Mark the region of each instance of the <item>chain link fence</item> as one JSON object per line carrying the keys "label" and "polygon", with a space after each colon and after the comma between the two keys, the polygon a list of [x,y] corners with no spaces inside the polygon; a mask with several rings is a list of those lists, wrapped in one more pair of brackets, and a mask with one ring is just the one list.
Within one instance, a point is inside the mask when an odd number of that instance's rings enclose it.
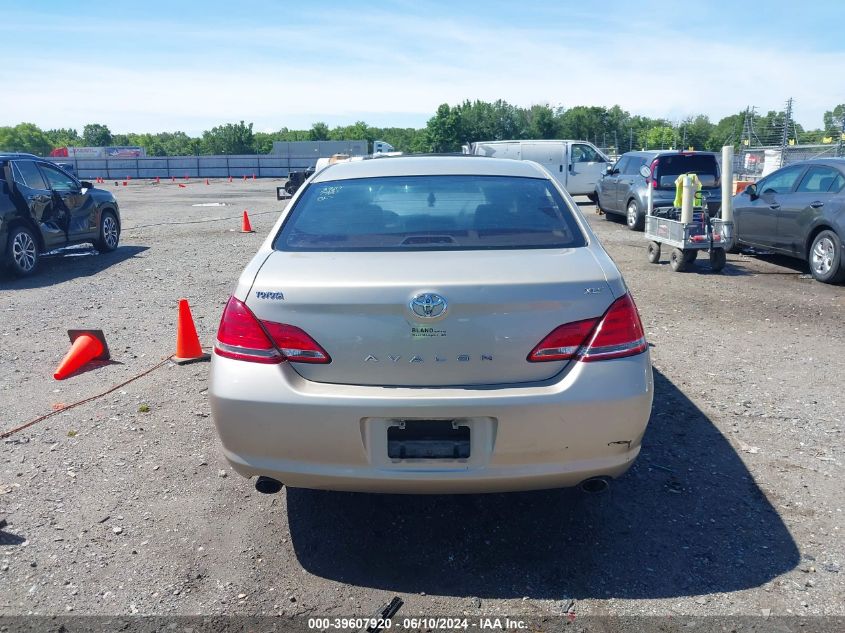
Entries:
{"label": "chain link fence", "polygon": [[835,158],[839,152],[837,144],[833,144],[791,145],[786,147],[776,146],[747,148],[736,153],[734,159],[734,172],[740,180],[756,180],[779,168],[799,161],[817,158]]}

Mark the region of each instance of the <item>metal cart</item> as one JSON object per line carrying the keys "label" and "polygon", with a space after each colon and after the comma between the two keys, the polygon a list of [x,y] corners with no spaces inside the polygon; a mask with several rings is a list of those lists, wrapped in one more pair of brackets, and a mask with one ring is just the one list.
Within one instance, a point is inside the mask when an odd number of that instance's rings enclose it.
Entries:
{"label": "metal cart", "polygon": [[681,209],[674,207],[655,208],[645,219],[645,237],[649,240],[648,249],[648,260],[652,263],[659,263],[662,244],[674,247],[670,254],[670,266],[673,271],[682,272],[695,261],[699,252],[703,250],[709,251],[710,268],[715,272],[722,271],[726,262],[726,252],[732,240],[732,223],[723,221],[719,218],[710,218],[705,207],[694,207],[693,222],[684,224],[681,220]]}

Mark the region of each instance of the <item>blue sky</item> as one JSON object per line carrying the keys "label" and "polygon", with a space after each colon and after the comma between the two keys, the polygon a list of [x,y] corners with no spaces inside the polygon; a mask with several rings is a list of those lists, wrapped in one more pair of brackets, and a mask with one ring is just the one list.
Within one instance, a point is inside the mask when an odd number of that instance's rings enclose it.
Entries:
{"label": "blue sky", "polygon": [[89,122],[106,123],[114,132],[183,130],[194,135],[217,124],[245,119],[258,131],[307,128],[317,120],[334,126],[361,120],[376,126],[423,126],[440,103],[455,104],[465,99],[504,100],[523,107],[542,102],[557,106],[618,104],[633,113],[679,120],[691,114],[708,113],[713,121],[755,104],[761,111],[781,109],[787,97],[794,96],[796,119],[809,129],[822,126],[822,113],[845,101],[845,46],[839,26],[845,22],[845,2],[768,2],[755,4],[717,1],[694,3],[602,0],[589,2],[409,1],[220,2],[212,1],[89,2],[0,0],[0,126],[30,121],[44,128],[80,127]]}

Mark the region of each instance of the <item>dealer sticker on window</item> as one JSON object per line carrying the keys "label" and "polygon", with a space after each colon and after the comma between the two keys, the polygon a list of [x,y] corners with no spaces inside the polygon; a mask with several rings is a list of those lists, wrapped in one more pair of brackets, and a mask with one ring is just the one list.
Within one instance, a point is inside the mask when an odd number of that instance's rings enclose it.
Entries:
{"label": "dealer sticker on window", "polygon": [[414,338],[423,338],[446,337],[446,330],[441,328],[421,326],[411,326],[411,336]]}

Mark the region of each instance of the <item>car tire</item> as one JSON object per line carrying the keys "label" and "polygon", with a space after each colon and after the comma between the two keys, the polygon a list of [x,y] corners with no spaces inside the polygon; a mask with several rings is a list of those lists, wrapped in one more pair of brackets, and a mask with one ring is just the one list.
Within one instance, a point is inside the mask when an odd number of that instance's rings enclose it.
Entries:
{"label": "car tire", "polygon": [[808,257],[811,273],[816,280],[825,283],[838,283],[845,279],[845,268],[843,268],[842,249],[842,243],[838,235],[830,230],[822,230],[814,239],[810,248]]}
{"label": "car tire", "polygon": [[709,258],[711,270],[714,272],[721,272],[725,266],[726,262],[726,253],[724,249],[720,248],[710,250]]}
{"label": "car tire", "polygon": [[598,204],[598,196],[597,192],[592,192],[594,193],[586,194],[586,195],[589,200],[595,204]]}
{"label": "car tire", "polygon": [[647,247],[647,251],[648,261],[653,264],[659,263],[661,252],[661,246],[659,242],[650,241]]}
{"label": "car tire", "polygon": [[37,270],[40,258],[38,243],[32,231],[24,226],[17,226],[10,230],[7,243],[7,265],[14,275],[24,277],[31,275]]}
{"label": "car tire", "polygon": [[115,214],[109,210],[101,212],[99,231],[99,235],[94,245],[100,253],[105,253],[114,251],[118,245],[120,233],[120,227]]}
{"label": "car tire", "polygon": [[675,247],[670,254],[670,266],[673,272],[683,272],[686,270],[688,263],[684,251]]}
{"label": "car tire", "polygon": [[637,200],[632,198],[628,203],[626,207],[626,223],[629,229],[633,231],[642,231],[644,227],[644,223],[645,219],[641,211]]}

